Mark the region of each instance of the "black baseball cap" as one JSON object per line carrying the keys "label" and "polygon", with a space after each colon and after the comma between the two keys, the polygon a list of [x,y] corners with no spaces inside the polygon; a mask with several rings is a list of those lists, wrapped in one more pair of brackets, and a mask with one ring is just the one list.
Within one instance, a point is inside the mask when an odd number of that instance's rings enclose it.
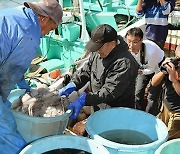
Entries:
{"label": "black baseball cap", "polygon": [[91,38],[88,43],[87,43],[85,47],[87,49],[85,50],[92,51],[90,52],[96,51],[102,47],[105,43],[110,42],[116,40],[117,40],[117,31],[111,26],[107,24],[102,24],[98,26],[91,32]]}

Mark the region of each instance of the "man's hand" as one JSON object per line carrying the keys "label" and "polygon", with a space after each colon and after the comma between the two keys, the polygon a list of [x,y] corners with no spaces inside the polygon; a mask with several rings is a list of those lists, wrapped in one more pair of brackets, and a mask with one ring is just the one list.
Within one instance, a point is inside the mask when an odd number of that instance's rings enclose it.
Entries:
{"label": "man's hand", "polygon": [[58,91],[58,96],[66,95],[65,96],[67,97],[74,91],[76,90],[76,86],[74,82],[72,82],[68,83],[68,84]]}
{"label": "man's hand", "polygon": [[175,67],[173,63],[170,62],[164,66],[166,66],[166,69],[169,75],[169,79],[171,82],[175,82],[177,80],[176,77],[176,71]]}
{"label": "man's hand", "polygon": [[157,0],[157,3],[160,3],[162,7],[166,2],[165,0]]}
{"label": "man's hand", "polygon": [[168,66],[165,66],[168,68],[166,68],[169,75],[169,80],[171,81],[174,88],[174,89],[179,96],[180,96],[180,83],[177,78],[177,73],[176,75],[177,71],[175,68],[174,64],[170,62],[169,64],[168,62]]}
{"label": "man's hand", "polygon": [[73,112],[71,116],[70,115],[70,119],[76,119],[78,116],[80,112],[80,111],[83,107],[84,105],[85,107],[85,103],[86,95],[87,95],[85,91],[84,93],[73,102],[69,105],[68,106],[67,108],[69,109],[73,109]]}
{"label": "man's hand", "polygon": [[165,74],[169,73],[167,71],[166,65],[167,67],[171,61],[171,59],[169,57],[165,59],[162,63],[160,67],[160,71],[164,73]]}

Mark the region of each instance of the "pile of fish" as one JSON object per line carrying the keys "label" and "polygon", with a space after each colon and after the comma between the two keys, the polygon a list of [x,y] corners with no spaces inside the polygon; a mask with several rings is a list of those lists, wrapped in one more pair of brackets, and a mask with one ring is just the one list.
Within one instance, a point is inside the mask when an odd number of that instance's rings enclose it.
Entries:
{"label": "pile of fish", "polygon": [[38,88],[32,89],[30,93],[25,93],[20,99],[13,103],[14,104],[10,107],[13,109],[24,114],[26,114],[30,116],[43,117],[53,117],[61,115],[65,113],[67,105],[70,103],[68,99],[64,96],[58,96],[56,90],[52,91],[44,84],[42,84],[37,87]]}
{"label": "pile of fish", "polygon": [[[38,83],[36,88],[33,89],[32,88],[30,93],[26,93],[19,98],[21,99],[19,99],[12,104],[11,108],[16,111],[30,116],[43,117],[52,117],[59,116],[65,113],[69,104],[74,101],[88,88],[89,84],[89,82],[87,82],[85,86],[80,89],[80,90],[72,92],[69,96],[70,97],[62,96],[57,96],[58,90],[62,88],[62,83],[59,79],[59,81],[53,85],[49,87],[45,84],[42,84]],[[84,114],[83,116],[80,114],[81,115],[79,121],[85,119]]]}

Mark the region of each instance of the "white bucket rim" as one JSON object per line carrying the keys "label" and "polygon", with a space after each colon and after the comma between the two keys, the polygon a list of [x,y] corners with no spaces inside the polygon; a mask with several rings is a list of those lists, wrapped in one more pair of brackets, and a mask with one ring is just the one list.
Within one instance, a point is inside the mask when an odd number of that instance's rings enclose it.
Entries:
{"label": "white bucket rim", "polygon": [[36,123],[41,123],[48,122],[50,119],[52,123],[54,121],[59,121],[60,119],[65,120],[63,119],[68,119],[71,115],[72,114],[72,110],[68,109],[70,110],[68,110],[63,114],[59,116],[51,117],[42,117],[30,116],[19,112],[12,109],[10,109],[14,116],[18,117],[19,119],[28,120],[34,122],[36,121]]}
{"label": "white bucket rim", "polygon": [[[36,121],[37,124],[37,122],[40,123],[48,122],[50,119],[52,123],[54,121],[59,121],[60,119],[65,120],[63,119],[67,119],[71,116],[72,112],[72,109],[70,109],[64,112],[66,113],[63,114],[58,116],[52,117],[42,117],[30,116],[26,114],[24,114],[15,110],[11,108],[10,109],[14,116],[18,117],[19,119],[28,120],[32,122],[34,122]],[[16,96],[19,100],[18,96],[19,98],[21,95],[25,93],[25,89],[16,89],[12,90],[12,94],[14,92],[19,92],[19,96],[18,95]],[[12,101],[11,103],[13,103]]]}
{"label": "white bucket rim", "polygon": [[159,147],[155,152],[155,154],[160,154],[161,151],[167,146],[177,142],[180,142],[180,138],[176,138],[178,139],[173,139],[166,142],[159,146]]}
{"label": "white bucket rim", "polygon": [[138,150],[139,152],[141,148],[141,150],[152,149],[152,144],[155,150],[156,149],[160,146],[160,145],[166,141],[167,141],[168,137],[168,131],[166,131],[166,135],[165,135],[160,139],[162,140],[157,140],[151,143],[140,145],[131,145],[121,144],[111,141],[108,140],[102,137],[97,134],[95,134],[95,132],[90,128],[88,124],[95,115],[96,117],[96,114],[100,114],[100,113],[105,111],[106,110],[114,110],[121,109],[119,110],[123,109],[123,110],[125,109],[130,110],[137,111],[141,113],[145,114],[149,116],[153,116],[151,117],[156,118],[156,120],[167,128],[163,122],[159,119],[153,115],[150,114],[140,110],[124,107],[118,107],[114,108],[110,108],[97,111],[88,117],[88,119],[86,125],[86,130],[91,137],[92,133],[95,140],[96,140],[105,146],[110,147],[108,148],[113,148],[121,150],[127,150],[127,148],[129,148],[133,150]]}
{"label": "white bucket rim", "polygon": [[[102,150],[103,154],[110,154],[109,152],[104,146],[89,138],[81,136],[65,135],[53,135],[55,136],[50,136],[39,139],[31,143],[24,148],[20,153],[21,154],[31,154],[28,152],[33,152],[32,150],[32,146],[34,146],[38,148],[39,152],[47,152],[47,150],[49,151],[62,148],[71,148],[79,150],[83,150],[91,153],[90,148],[88,149],[84,149],[88,147],[87,146],[83,147],[81,144],[83,143],[78,143],[80,142],[79,140],[84,143],[86,141],[88,142],[86,143],[92,144],[96,147],[98,151],[101,150]],[[52,144],[48,144],[48,147],[44,146],[43,147],[44,143],[48,143],[50,142]],[[59,144],[57,144],[57,140],[62,141],[64,141]],[[75,143],[74,144],[73,140],[77,140],[79,141]],[[65,143],[67,142],[71,142],[71,145]],[[78,148],[77,144],[80,146],[84,148]],[[95,152],[95,153],[92,154],[100,154]],[[42,148],[44,149],[39,149]],[[38,151],[33,151],[36,152]]]}

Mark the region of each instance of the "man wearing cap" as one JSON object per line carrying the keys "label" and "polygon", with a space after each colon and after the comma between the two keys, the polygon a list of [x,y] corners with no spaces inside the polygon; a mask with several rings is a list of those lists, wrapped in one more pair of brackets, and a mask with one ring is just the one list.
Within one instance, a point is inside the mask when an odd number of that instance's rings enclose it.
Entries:
{"label": "man wearing cap", "polygon": [[62,14],[63,16],[62,8],[56,0],[42,0],[39,2],[32,2],[34,3],[25,2],[24,5],[13,9],[5,9],[0,11],[0,137],[0,153],[16,153],[26,144],[24,140],[18,132],[16,127],[16,123],[10,111],[6,105],[9,105],[7,97],[14,85],[20,82],[23,78],[23,76],[37,52],[40,42],[41,37],[57,27],[62,21]]}
{"label": "man wearing cap", "polygon": [[125,107],[134,108],[135,98],[135,83],[137,75],[138,69],[138,65],[136,61],[132,55],[128,51],[128,47],[121,36],[117,36],[117,33],[115,29],[109,25],[103,24],[97,27],[92,31],[90,40],[87,44],[85,48],[90,52],[90,56],[89,60],[81,70],[75,73],[73,77],[71,82],[66,86],[59,90],[59,95],[64,95],[69,96],[74,90],[78,90],[84,86],[90,80],[90,92],[88,93],[85,92],[78,98],[68,106],[68,109],[73,109],[73,113],[70,118],[74,119],[79,115],[80,109],[84,106],[96,106],[103,103],[108,105],[111,107]]}

